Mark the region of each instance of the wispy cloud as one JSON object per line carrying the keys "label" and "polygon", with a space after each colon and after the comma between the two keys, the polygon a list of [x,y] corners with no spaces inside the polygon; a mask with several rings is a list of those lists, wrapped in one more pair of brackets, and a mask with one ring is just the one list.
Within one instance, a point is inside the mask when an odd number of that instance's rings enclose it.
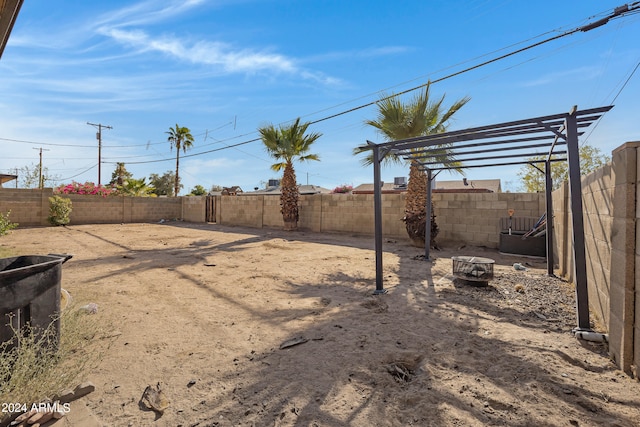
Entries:
{"label": "wispy cloud", "polygon": [[104,35],[108,36],[118,42],[129,46],[141,52],[156,51],[173,57],[180,60],[186,60],[192,63],[213,65],[218,66],[229,72],[253,72],[263,70],[268,70],[293,73],[298,71],[292,60],[282,55],[265,52],[257,52],[246,49],[235,50],[230,46],[221,42],[215,42],[199,41],[189,45],[178,39],[166,36],[153,38],[141,30],[123,30],[115,28],[102,29]]}
{"label": "wispy cloud", "polygon": [[140,53],[156,52],[181,61],[188,61],[194,64],[209,65],[227,73],[239,73],[250,74],[264,72],[285,73],[329,85],[338,84],[340,80],[326,76],[321,73],[304,69],[297,65],[299,61],[268,49],[240,48],[222,41],[200,40],[188,40],[175,35],[166,34],[157,36],[141,28],[146,25],[157,23],[170,19],[175,19],[177,15],[203,4],[205,0],[192,0],[188,1],[174,1],[158,6],[156,1],[146,1],[113,12],[102,17],[96,24],[95,32]]}
{"label": "wispy cloud", "polygon": [[549,73],[542,75],[535,79],[524,82],[522,86],[527,87],[534,87],[552,84],[556,84],[560,81],[570,78],[583,81],[598,78],[602,73],[600,69],[593,67],[581,67],[579,68]]}
{"label": "wispy cloud", "polygon": [[177,17],[175,16],[206,3],[206,0],[172,0],[163,2],[155,0],[147,0],[133,5],[104,14],[96,20],[95,25],[98,27],[126,27],[138,25],[145,25],[162,22]]}

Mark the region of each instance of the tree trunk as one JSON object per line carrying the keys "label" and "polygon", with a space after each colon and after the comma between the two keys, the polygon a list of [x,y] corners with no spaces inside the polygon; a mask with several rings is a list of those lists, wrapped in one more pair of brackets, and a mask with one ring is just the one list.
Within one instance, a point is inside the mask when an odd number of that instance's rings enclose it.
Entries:
{"label": "tree trunk", "polygon": [[[406,215],[403,219],[408,234],[415,247],[425,248],[426,212],[422,212],[417,214]],[[430,247],[436,247],[435,239],[439,231],[435,218],[433,204],[432,202],[431,229],[431,236]]]}
{"label": "tree trunk", "polygon": [[283,216],[284,226],[284,231],[292,231],[297,229],[297,223],[299,218],[298,203],[299,194],[296,179],[295,172],[292,164],[289,161],[286,165],[281,183],[281,212]]}
{"label": "tree trunk", "polygon": [[174,196],[176,197],[178,196],[179,186],[179,153],[180,151],[178,146],[177,148],[176,167],[175,181],[174,188]]}
{"label": "tree trunk", "polygon": [[[416,161],[411,161],[409,179],[405,204],[405,215],[403,219],[408,234],[415,247],[425,248],[426,215],[426,197],[428,182],[427,174]],[[435,219],[434,209],[432,203],[431,234],[431,240],[430,245],[435,247],[435,238],[439,231]]]}

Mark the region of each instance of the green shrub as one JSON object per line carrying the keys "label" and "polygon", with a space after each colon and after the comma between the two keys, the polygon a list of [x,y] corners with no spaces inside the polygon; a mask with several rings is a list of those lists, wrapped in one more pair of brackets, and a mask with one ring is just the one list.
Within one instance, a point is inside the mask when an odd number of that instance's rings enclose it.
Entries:
{"label": "green shrub", "polygon": [[11,211],[9,211],[5,214],[0,213],[0,236],[7,234],[10,230],[15,229],[18,225],[19,224],[10,222],[9,217]]}
{"label": "green shrub", "polygon": [[49,202],[50,204],[48,220],[50,224],[57,226],[60,225],[67,225],[70,221],[70,216],[72,209],[72,203],[70,199],[58,196],[49,197]]}

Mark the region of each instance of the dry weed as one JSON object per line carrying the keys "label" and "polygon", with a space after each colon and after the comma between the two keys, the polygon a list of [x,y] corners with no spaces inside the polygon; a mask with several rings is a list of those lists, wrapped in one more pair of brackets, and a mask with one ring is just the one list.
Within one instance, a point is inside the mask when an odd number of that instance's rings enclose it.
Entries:
{"label": "dry weed", "polygon": [[[60,320],[61,329],[58,350],[55,345],[55,331],[53,321],[46,330],[37,331],[28,327],[20,331],[14,330],[14,337],[12,341],[0,344],[0,402],[17,402],[28,405],[49,400],[67,389],[73,389],[101,359],[109,344],[113,340],[104,339],[106,329],[99,316],[89,315],[75,307],[70,307],[62,313]],[[0,423],[4,419],[0,415]],[[11,414],[0,414],[7,416]]]}

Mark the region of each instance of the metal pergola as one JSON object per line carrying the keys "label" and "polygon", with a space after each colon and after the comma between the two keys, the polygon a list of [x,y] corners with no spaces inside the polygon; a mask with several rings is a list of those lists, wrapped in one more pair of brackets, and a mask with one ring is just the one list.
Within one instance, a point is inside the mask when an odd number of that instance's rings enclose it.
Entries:
{"label": "metal pergola", "polygon": [[[590,331],[582,199],[580,175],[579,136],[613,106],[578,111],[576,106],[567,113],[539,117],[376,144],[367,140],[368,147],[373,151],[376,272],[376,294],[386,293],[383,282],[382,252],[383,248],[381,187],[380,166],[385,157],[391,153],[409,160],[418,162],[427,174],[428,180],[426,209],[425,260],[429,260],[431,221],[432,180],[443,170],[530,164],[545,175],[546,212],[547,224],[546,242],[547,246],[547,273],[553,276],[553,253],[551,225],[553,224],[551,163],[557,161],[568,161],[573,248],[576,288],[578,330]],[[546,155],[546,159],[532,160],[532,156]],[[544,164],[544,170],[536,165]]]}

